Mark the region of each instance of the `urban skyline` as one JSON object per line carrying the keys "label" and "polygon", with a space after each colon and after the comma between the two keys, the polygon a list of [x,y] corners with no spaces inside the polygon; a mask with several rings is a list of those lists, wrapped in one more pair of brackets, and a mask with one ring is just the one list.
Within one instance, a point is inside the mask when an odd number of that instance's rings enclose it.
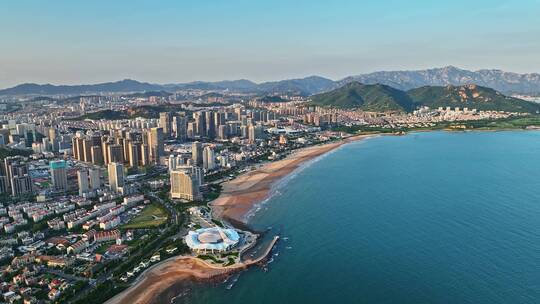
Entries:
{"label": "urban skyline", "polygon": [[18,304],[299,303],[539,303],[540,211],[540,63],[537,59],[540,48],[540,0],[416,1],[394,0],[368,1],[281,0],[269,1],[183,0],[51,1],[25,0],[1,2],[0,111],[0,303]]}

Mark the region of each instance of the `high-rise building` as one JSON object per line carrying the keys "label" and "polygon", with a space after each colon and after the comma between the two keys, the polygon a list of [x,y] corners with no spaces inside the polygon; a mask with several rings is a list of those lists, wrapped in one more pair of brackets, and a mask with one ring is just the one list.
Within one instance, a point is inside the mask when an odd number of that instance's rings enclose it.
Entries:
{"label": "high-rise building", "polygon": [[130,167],[134,167],[134,168],[138,167],[139,163],[139,159],[140,143],[130,141],[128,145],[128,156]]}
{"label": "high-rise building", "polygon": [[74,158],[80,161],[84,161],[84,150],[83,143],[84,139],[78,136],[76,136],[72,138],[72,150]]}
{"label": "high-rise building", "polygon": [[174,198],[189,200],[189,201],[201,199],[201,195],[199,190],[199,186],[197,181],[194,177],[189,169],[180,169],[171,171],[170,175],[171,189],[171,197]]}
{"label": "high-rise building", "polygon": [[50,129],[49,127],[48,134],[49,132],[48,136],[51,142],[55,140],[57,136],[55,135],[57,134],[56,129],[51,127]]}
{"label": "high-rise building", "polygon": [[[42,147],[42,151],[52,151],[51,146],[49,138],[43,136],[41,146]],[[36,144],[35,142],[33,146],[37,145]]]}
{"label": "high-rise building", "polygon": [[8,189],[12,196],[17,196],[25,194],[32,193],[33,191],[31,178],[29,174],[28,165],[21,156],[14,156],[12,157],[6,157],[4,160],[3,175],[5,175],[5,179],[2,179],[5,184],[2,188]]}
{"label": "high-rise building", "polygon": [[209,111],[205,113],[206,131],[206,136],[211,139],[215,138],[216,129],[215,127],[215,123],[213,115],[214,113],[211,111]]}
{"label": "high-rise building", "polygon": [[102,148],[100,145],[96,145],[91,147],[91,162],[96,165],[100,165],[104,164]]}
{"label": "high-rise building", "polygon": [[147,144],[143,144],[142,143],[140,152],[141,154],[141,164],[142,166],[146,166],[150,164],[151,162],[149,152],[149,147]]}
{"label": "high-rise building", "polygon": [[126,138],[122,138],[121,143],[121,144],[123,148],[123,155],[125,162],[129,163],[129,146],[131,141]]}
{"label": "high-rise building", "polygon": [[108,158],[109,162],[113,162],[122,163],[124,162],[124,158],[123,147],[122,145],[115,144],[113,145],[108,145]]}
{"label": "high-rise building", "polygon": [[108,156],[108,147],[109,143],[107,135],[102,137],[101,150],[103,158],[103,164],[106,165],[109,163]]}
{"label": "high-rise building", "polygon": [[202,145],[200,142],[196,141],[192,143],[192,159],[195,165],[200,166],[198,165],[202,165],[203,161],[203,154]]}
{"label": "high-rise building", "polygon": [[199,187],[203,185],[204,181],[204,173],[202,168],[198,166],[193,166],[192,165],[191,170],[192,175],[194,178],[198,183]]}
{"label": "high-rise building", "polygon": [[100,170],[98,169],[89,169],[89,185],[90,189],[95,190],[100,189],[101,187],[101,183]]}
{"label": "high-rise building", "polygon": [[175,156],[173,155],[169,155],[168,164],[169,171],[172,171],[176,169],[177,164],[177,160]]}
{"label": "high-rise building", "polygon": [[123,165],[120,163],[112,162],[108,164],[109,185],[111,190],[115,192],[119,192],[120,188],[124,186],[124,178]]}
{"label": "high-rise building", "polygon": [[164,156],[164,146],[163,129],[161,128],[151,128],[149,132],[149,151],[151,161],[156,164],[159,164],[160,157]]}
{"label": "high-rise building", "polygon": [[215,167],[215,157],[213,148],[210,146],[206,146],[203,150],[203,168],[207,170],[213,170]]}
{"label": "high-rise building", "polygon": [[258,125],[250,125],[248,128],[248,139],[250,143],[255,143],[257,139],[261,139],[263,136],[263,131],[262,126]]}
{"label": "high-rise building", "polygon": [[88,193],[90,188],[89,187],[88,171],[86,169],[82,169],[78,171],[77,172],[78,185],[79,191],[79,195],[82,196],[86,193]]}
{"label": "high-rise building", "polygon": [[195,137],[196,133],[196,123],[192,122],[189,122],[187,126],[187,138],[192,139]]}
{"label": "high-rise building", "polygon": [[228,134],[229,128],[227,125],[220,125],[218,128],[218,138],[222,140],[226,140],[228,138]]}
{"label": "high-rise building", "polygon": [[244,110],[240,107],[238,107],[234,109],[235,114],[236,116],[236,120],[241,120],[242,118],[242,110]]}
{"label": "high-rise building", "polygon": [[193,131],[195,131],[195,135],[202,137],[206,136],[206,112],[204,111],[201,111],[193,113],[195,122],[195,127],[197,129]]}
{"label": "high-rise building", "polygon": [[188,136],[187,137],[188,122],[187,117],[183,116],[174,116],[173,119],[173,130],[177,139],[181,141],[185,141],[186,140]]}
{"label": "high-rise building", "polygon": [[166,138],[170,137],[172,132],[171,121],[172,120],[171,117],[172,116],[170,112],[161,112],[160,115],[159,122],[159,126],[163,129],[163,133]]}
{"label": "high-rise building", "polygon": [[244,125],[243,125],[241,126],[240,127],[240,136],[243,138],[248,138],[249,134],[249,130],[248,126]]}
{"label": "high-rise building", "polygon": [[92,140],[89,138],[85,138],[82,140],[83,146],[83,161],[85,162],[89,162],[89,164],[92,160],[91,154]]}
{"label": "high-rise building", "polygon": [[214,115],[214,123],[216,130],[220,127],[219,126],[223,125],[226,123],[226,119],[225,114],[227,113],[221,112],[215,112]]}
{"label": "high-rise building", "polygon": [[57,160],[55,161],[50,161],[49,165],[52,183],[53,189],[57,191],[67,191],[68,187],[67,180],[67,166],[65,160]]}

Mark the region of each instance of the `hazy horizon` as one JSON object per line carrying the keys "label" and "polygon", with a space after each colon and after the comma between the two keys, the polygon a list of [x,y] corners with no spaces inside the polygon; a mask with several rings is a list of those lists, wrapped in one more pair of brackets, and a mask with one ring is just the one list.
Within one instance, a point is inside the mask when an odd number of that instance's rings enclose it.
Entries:
{"label": "hazy horizon", "polygon": [[[458,69],[472,71],[474,72],[485,69],[492,69],[490,68],[468,69],[453,65],[446,65],[448,66],[430,67],[423,69],[409,69],[379,70],[370,71],[362,73],[351,73],[338,79],[316,74],[278,79],[273,79],[262,81],[256,81],[247,78],[225,79],[208,80],[204,79],[199,79],[182,82],[162,82],[148,81],[131,78],[127,78],[108,80],[96,82],[82,83],[34,83],[40,85],[51,85],[58,86],[65,85],[69,86],[84,85],[92,85],[117,82],[125,80],[132,80],[145,83],[160,85],[178,84],[200,82],[209,82],[234,81],[247,80],[259,84],[266,82],[275,82],[283,80],[301,79],[316,76],[332,80],[333,81],[339,81],[347,77],[376,72],[385,72],[408,71],[415,71],[433,69],[443,69],[451,66]],[[9,87],[0,87],[0,89],[8,88],[24,84],[35,84],[32,82],[22,82]],[[504,72],[510,72],[522,74],[526,74],[539,73],[535,72],[525,72],[521,73],[512,71],[505,70]]]}
{"label": "hazy horizon", "polygon": [[72,2],[68,1],[43,2],[30,0],[0,3],[0,25],[5,29],[0,36],[3,45],[0,60],[0,89],[23,83],[88,84],[131,79],[152,83],[175,83],[247,79],[258,83],[316,75],[335,80],[352,75],[384,70],[418,70],[452,65],[466,70],[495,69],[519,73],[540,73],[540,62],[535,59],[540,43],[536,38],[540,33],[539,21],[536,16],[540,13],[540,0],[528,0],[518,3],[503,0],[466,2],[462,0],[445,3],[435,3],[428,1],[384,1],[365,3],[342,1],[338,4],[324,1],[271,2],[229,1],[159,1]]}

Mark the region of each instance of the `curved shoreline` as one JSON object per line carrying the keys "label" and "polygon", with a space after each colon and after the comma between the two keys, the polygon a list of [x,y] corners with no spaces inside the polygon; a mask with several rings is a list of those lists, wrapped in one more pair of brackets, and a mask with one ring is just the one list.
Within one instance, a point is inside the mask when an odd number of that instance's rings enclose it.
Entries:
{"label": "curved shoreline", "polygon": [[203,260],[190,256],[179,256],[170,258],[147,269],[137,278],[129,288],[107,301],[106,304],[135,303],[133,304],[154,303],[160,303],[163,295],[169,291],[172,286],[185,280],[200,281],[207,281],[225,276],[238,271],[243,270],[255,264],[259,263],[267,257],[279,239],[279,236],[275,236],[262,255],[255,259],[228,266],[221,266],[213,265]]}
{"label": "curved shoreline", "polygon": [[259,168],[241,175],[234,179],[222,184],[223,188],[221,195],[215,200],[209,203],[214,217],[234,223],[240,223],[246,226],[250,216],[260,203],[266,200],[270,197],[274,186],[283,179],[300,168],[307,162],[336,149],[345,144],[380,135],[358,135],[349,137],[339,141],[305,148],[298,151],[281,160],[265,164]]}
{"label": "curved shoreline", "polygon": [[[355,135],[336,142],[303,148],[281,160],[264,164],[255,170],[246,173],[230,181],[223,183],[223,190],[220,196],[209,204],[212,211],[212,216],[228,222],[237,227],[247,227],[248,215],[253,212],[258,205],[270,197],[273,187],[280,181],[294,172],[307,162],[315,159],[346,144],[379,135]],[[264,254],[255,260],[248,260],[241,264],[237,264],[225,267],[212,265],[195,257],[189,256],[179,256],[170,258],[147,269],[136,279],[130,287],[107,301],[106,304],[137,303],[159,303],[170,300],[171,289],[176,290],[180,284],[192,281],[211,281],[244,269],[259,262],[267,256],[279,238],[275,236]]]}

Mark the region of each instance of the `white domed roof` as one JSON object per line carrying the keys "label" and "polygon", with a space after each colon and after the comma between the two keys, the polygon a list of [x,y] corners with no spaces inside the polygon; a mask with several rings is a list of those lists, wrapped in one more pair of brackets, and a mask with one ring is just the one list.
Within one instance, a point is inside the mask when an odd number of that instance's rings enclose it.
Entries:
{"label": "white domed roof", "polygon": [[204,243],[211,243],[213,244],[222,242],[223,240],[218,230],[207,230],[207,231],[203,232],[198,235],[198,238],[199,242]]}

